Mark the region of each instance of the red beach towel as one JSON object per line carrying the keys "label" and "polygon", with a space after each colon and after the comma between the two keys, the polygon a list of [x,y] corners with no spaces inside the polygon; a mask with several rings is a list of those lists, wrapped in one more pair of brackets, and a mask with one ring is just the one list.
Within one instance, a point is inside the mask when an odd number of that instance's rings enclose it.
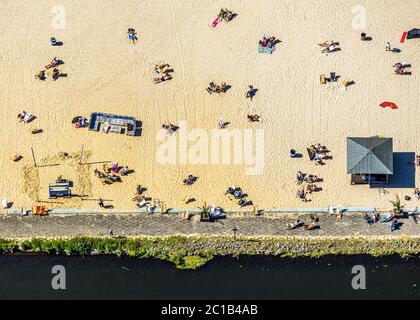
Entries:
{"label": "red beach towel", "polygon": [[403,43],[404,43],[405,40],[407,35],[407,32],[403,32],[400,42]]}

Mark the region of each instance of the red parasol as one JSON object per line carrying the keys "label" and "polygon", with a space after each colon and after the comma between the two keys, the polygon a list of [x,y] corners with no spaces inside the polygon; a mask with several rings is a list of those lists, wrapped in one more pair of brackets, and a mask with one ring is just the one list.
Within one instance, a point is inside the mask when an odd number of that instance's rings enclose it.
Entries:
{"label": "red parasol", "polygon": [[384,103],[383,101],[380,105],[382,108],[389,107],[392,109],[398,109],[398,107],[395,103],[386,101]]}

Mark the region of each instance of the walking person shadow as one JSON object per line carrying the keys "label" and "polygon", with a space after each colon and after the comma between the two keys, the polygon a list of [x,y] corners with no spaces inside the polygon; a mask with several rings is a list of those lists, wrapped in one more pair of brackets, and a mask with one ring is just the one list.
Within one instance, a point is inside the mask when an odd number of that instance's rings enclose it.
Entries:
{"label": "walking person shadow", "polygon": [[105,205],[103,199],[101,198],[99,198],[98,204],[101,208],[108,209],[112,209],[115,207],[112,205]]}

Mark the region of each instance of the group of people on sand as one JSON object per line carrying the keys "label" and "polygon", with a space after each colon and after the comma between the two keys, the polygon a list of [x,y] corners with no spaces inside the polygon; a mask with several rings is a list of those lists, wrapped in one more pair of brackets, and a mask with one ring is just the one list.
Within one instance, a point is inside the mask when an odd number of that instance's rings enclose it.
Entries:
{"label": "group of people on sand", "polygon": [[339,48],[339,42],[331,40],[332,41],[327,41],[318,44],[321,48],[321,53],[325,53],[328,54],[332,52],[337,51]]}
{"label": "group of people on sand", "polygon": [[304,221],[300,219],[296,219],[296,220],[287,224],[286,229],[287,230],[293,230],[298,228],[304,226],[306,230],[313,230],[319,227],[318,223],[320,221],[319,220],[316,216],[312,215],[310,217],[310,221],[309,223],[305,223]]}
{"label": "group of people on sand", "polygon": [[174,71],[173,70],[170,66],[170,65],[162,61],[157,64],[155,64],[154,69],[155,72],[158,76],[153,79],[154,83],[157,84],[162,82],[167,81],[172,79],[172,75],[169,73]]}
{"label": "group of people on sand", "polygon": [[61,73],[57,67],[61,64],[61,60],[57,57],[54,57],[49,64],[45,66],[45,70],[42,70],[35,74],[35,78],[43,81],[46,79],[46,70],[51,69],[52,68],[53,69],[51,75],[53,81],[56,81],[60,76],[64,76],[65,75]]}
{"label": "group of people on sand", "polygon": [[230,195],[234,197],[234,199],[238,200],[238,204],[241,208],[245,206],[249,206],[254,204],[253,203],[250,199],[248,199],[246,194],[244,193],[240,187],[239,187],[232,186],[228,188],[225,193],[226,195]]}
{"label": "group of people on sand", "polygon": [[296,177],[296,181],[297,185],[300,185],[306,182],[307,183],[315,183],[321,181],[321,180],[318,176],[310,174],[305,174],[300,171],[298,171]]}
{"label": "group of people on sand", "polygon": [[121,176],[125,176],[130,173],[130,169],[127,167],[129,166],[121,167],[117,164],[119,163],[113,163],[112,166],[107,165],[109,164],[104,164],[102,168],[103,172],[97,169],[94,170],[95,175],[100,179],[102,179],[102,183],[105,184],[111,184],[115,182],[121,182],[121,177],[116,174],[120,173]]}
{"label": "group of people on sand", "polygon": [[167,208],[166,208],[165,204],[160,202],[159,199],[154,199],[153,204],[152,206],[151,202],[150,204],[151,198],[145,195],[144,192],[146,189],[141,185],[137,185],[136,188],[136,192],[132,200],[136,202],[136,207],[141,208],[145,207],[147,213],[152,214],[160,204],[162,212],[167,212]]}
{"label": "group of people on sand", "polygon": [[276,42],[277,38],[274,36],[268,36],[264,35],[262,39],[259,42],[260,45],[264,48],[273,48]]}
{"label": "group of people on sand", "polygon": [[168,211],[168,210],[166,206],[163,202],[161,203],[159,199],[155,199],[153,200],[153,204],[150,203],[151,199],[151,198],[143,194],[136,194],[133,198],[132,200],[136,202],[136,207],[141,208],[145,207],[147,213],[151,214],[160,206],[162,214],[163,213]]}
{"label": "group of people on sand", "polygon": [[307,201],[306,196],[307,198],[307,194],[311,194],[320,190],[316,184],[314,183],[321,181],[316,175],[309,174],[305,174],[300,171],[298,171],[296,177],[296,184],[301,187],[297,190],[297,197],[303,201]]}
{"label": "group of people on sand", "polygon": [[298,199],[305,202],[309,201],[311,201],[307,199],[308,194],[312,194],[312,193],[317,191],[318,189],[316,185],[314,184],[304,184],[299,188],[298,189],[296,195]]}
{"label": "group of people on sand", "polygon": [[397,63],[393,65],[394,69],[394,73],[398,75],[402,75],[406,74],[406,68],[410,67],[407,64],[398,62],[399,63]]}
{"label": "group of people on sand", "polygon": [[324,160],[331,158],[328,155],[329,150],[325,147],[327,146],[321,145],[320,143],[316,143],[318,144],[312,145],[308,148],[308,151],[310,155],[311,160],[315,161],[315,164],[320,165],[324,164]]}
{"label": "group of people on sand", "polygon": [[217,85],[213,82],[210,82],[208,87],[206,89],[210,94],[215,93],[225,93],[227,90],[227,86],[226,82],[222,81],[219,85]]}

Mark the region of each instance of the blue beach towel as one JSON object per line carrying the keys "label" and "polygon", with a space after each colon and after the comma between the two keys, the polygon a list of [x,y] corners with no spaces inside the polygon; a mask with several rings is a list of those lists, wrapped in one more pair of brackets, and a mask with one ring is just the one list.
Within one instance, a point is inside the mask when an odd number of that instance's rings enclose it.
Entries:
{"label": "blue beach towel", "polygon": [[259,42],[258,49],[258,53],[269,54],[273,54],[271,53],[275,51],[275,47],[274,46],[270,48],[271,47],[263,47]]}

